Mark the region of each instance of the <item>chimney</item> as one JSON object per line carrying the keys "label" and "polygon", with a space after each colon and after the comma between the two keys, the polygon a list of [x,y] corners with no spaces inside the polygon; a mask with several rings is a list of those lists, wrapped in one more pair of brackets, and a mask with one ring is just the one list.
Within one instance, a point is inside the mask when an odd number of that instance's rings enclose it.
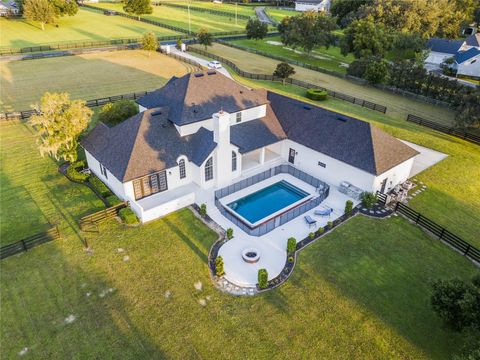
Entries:
{"label": "chimney", "polygon": [[222,110],[221,109],[218,113],[214,113],[213,116],[214,141],[217,143],[217,147],[219,150],[222,149],[230,148],[230,114]]}

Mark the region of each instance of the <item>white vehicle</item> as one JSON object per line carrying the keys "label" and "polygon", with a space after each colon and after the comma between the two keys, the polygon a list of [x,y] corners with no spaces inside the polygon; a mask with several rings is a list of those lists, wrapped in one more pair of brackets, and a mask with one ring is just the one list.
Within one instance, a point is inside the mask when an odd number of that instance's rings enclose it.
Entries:
{"label": "white vehicle", "polygon": [[218,61],[212,61],[207,64],[208,67],[214,69],[218,69],[222,68],[222,66],[220,62]]}

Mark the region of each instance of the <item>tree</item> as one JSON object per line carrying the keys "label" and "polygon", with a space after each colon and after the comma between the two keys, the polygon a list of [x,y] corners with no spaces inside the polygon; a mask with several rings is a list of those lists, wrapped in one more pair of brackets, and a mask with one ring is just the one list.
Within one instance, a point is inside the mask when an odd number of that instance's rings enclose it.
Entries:
{"label": "tree", "polygon": [[362,77],[370,82],[370,83],[375,84],[383,83],[387,77],[388,71],[388,65],[386,61],[380,58],[371,57],[367,59],[364,75]]}
{"label": "tree", "polygon": [[406,33],[399,32],[394,35],[393,44],[392,48],[398,52],[404,54],[406,53],[408,58],[415,58],[415,55],[421,53],[425,49],[426,41],[417,33],[410,34]]}
{"label": "tree", "polygon": [[335,39],[331,32],[336,28],[335,19],[322,13],[317,13],[309,11],[293,17],[284,18],[278,27],[283,43],[288,46],[297,47],[302,47],[308,56],[314,47],[323,46],[327,47],[333,43]]}
{"label": "tree", "polygon": [[148,51],[148,55],[150,56],[151,51],[155,51],[158,49],[159,45],[156,35],[152,32],[147,32],[142,36],[142,40],[141,45],[142,49]]}
{"label": "tree", "polygon": [[25,0],[23,4],[23,14],[25,18],[31,21],[36,21],[40,22],[42,30],[46,29],[45,28],[45,24],[53,23],[55,18],[55,12],[52,6],[48,0]]}
{"label": "tree", "polygon": [[132,14],[137,15],[138,19],[140,19],[140,16],[146,14],[151,14],[153,11],[150,0],[125,0],[124,3],[123,10],[129,14]]}
{"label": "tree", "polygon": [[205,50],[207,50],[207,47],[212,45],[214,39],[212,34],[208,32],[209,31],[205,28],[202,28],[198,30],[197,36],[198,42],[205,47]]}
{"label": "tree", "polygon": [[40,106],[36,105],[37,113],[30,118],[29,123],[35,128],[38,133],[39,139],[39,149],[42,156],[46,154],[52,156],[57,160],[62,159],[72,162],[76,161],[77,157],[78,138],[87,127],[93,112],[92,110],[85,105],[85,101],[79,100],[70,100],[68,93],[52,93],[46,92],[41,99]]}
{"label": "tree", "polygon": [[77,1],[69,0],[49,0],[54,9],[54,11],[57,17],[59,17],[67,15],[71,16],[75,15],[78,11],[78,6],[76,2]]}
{"label": "tree", "polygon": [[439,280],[433,283],[433,290],[431,298],[432,308],[443,321],[451,328],[456,331],[461,331],[468,328],[480,330],[480,286],[476,285],[478,274],[472,281],[472,283],[467,283],[459,279],[448,280]]}
{"label": "tree", "polygon": [[284,84],[285,86],[285,82],[291,75],[295,74],[295,70],[290,64],[283,62],[278,64],[274,72],[273,71],[273,76],[282,79],[283,86]]}
{"label": "tree", "polygon": [[262,22],[258,19],[250,18],[247,23],[246,28],[246,34],[248,39],[260,40],[266,37],[266,36],[268,32],[268,27],[267,23]]}
{"label": "tree", "polygon": [[137,104],[133,101],[129,100],[120,100],[113,103],[109,103],[103,106],[100,111],[99,116],[99,120],[106,124],[111,125],[115,125],[133,116],[138,113],[139,109]]}
{"label": "tree", "polygon": [[345,56],[349,53],[353,53],[355,57],[359,58],[363,57],[376,56],[383,57],[385,53],[390,47],[390,39],[383,26],[379,24],[375,24],[372,17],[369,17],[364,19],[354,21],[345,31],[345,35],[340,42],[341,52]]}
{"label": "tree", "polygon": [[342,27],[348,26],[352,21],[356,19],[356,15],[357,11],[360,7],[364,5],[373,3],[373,0],[333,0],[330,9],[332,16],[336,17],[337,23],[339,25]]}

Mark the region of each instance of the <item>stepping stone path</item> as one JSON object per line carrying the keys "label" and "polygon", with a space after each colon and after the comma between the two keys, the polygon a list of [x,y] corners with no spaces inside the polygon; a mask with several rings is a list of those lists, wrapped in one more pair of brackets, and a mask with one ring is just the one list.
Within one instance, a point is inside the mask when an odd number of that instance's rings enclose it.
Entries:
{"label": "stepping stone path", "polygon": [[164,295],[166,299],[167,297],[167,299],[171,297],[171,292],[172,291],[168,290],[164,292],[166,293]]}
{"label": "stepping stone path", "polygon": [[241,296],[252,295],[256,295],[257,291],[256,287],[246,287],[231,283],[226,279],[221,279],[216,282],[217,288],[218,288],[224,292],[234,295]]}
{"label": "stepping stone path", "polygon": [[203,287],[203,285],[201,281],[199,281],[195,283],[194,286],[196,290],[201,291]]}
{"label": "stepping stone path", "polygon": [[207,304],[206,300],[204,299],[199,299],[198,301],[201,306],[205,307]]}
{"label": "stepping stone path", "polygon": [[24,347],[18,354],[20,356],[21,356],[25,355],[28,351],[28,347]]}
{"label": "stepping stone path", "polygon": [[129,261],[129,259],[130,259],[128,255],[126,255],[123,257],[123,261]]}
{"label": "stepping stone path", "polygon": [[64,320],[65,324],[69,324],[73,322],[74,320],[75,322],[76,317],[72,314],[70,315],[66,318]]}

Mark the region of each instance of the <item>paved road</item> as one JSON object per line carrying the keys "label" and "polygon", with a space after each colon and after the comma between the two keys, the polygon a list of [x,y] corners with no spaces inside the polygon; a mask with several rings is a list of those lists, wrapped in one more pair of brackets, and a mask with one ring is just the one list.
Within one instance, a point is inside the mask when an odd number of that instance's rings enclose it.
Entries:
{"label": "paved road", "polygon": [[[209,67],[207,65],[210,60],[206,60],[202,58],[196,56],[191,53],[187,52],[183,52],[179,50],[174,47],[171,47],[171,52],[176,55],[181,56],[188,59],[196,61],[196,62],[205,67]],[[230,78],[233,78],[230,74],[226,69],[222,67],[221,69],[217,69],[215,70]]]}
{"label": "paved road", "polygon": [[271,25],[275,25],[266,14],[265,11],[265,7],[255,7],[256,16],[261,22],[266,23]]}

